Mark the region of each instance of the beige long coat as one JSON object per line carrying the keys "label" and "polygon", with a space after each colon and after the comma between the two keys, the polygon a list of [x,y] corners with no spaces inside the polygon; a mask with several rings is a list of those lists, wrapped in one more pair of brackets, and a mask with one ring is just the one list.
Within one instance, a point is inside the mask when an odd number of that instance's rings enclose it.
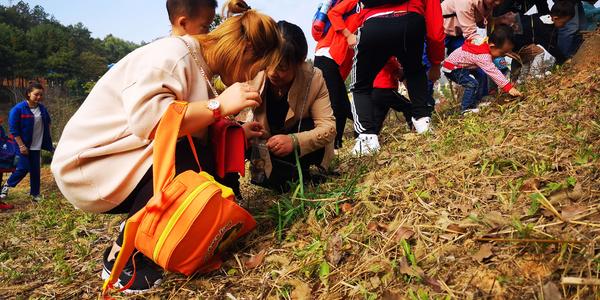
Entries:
{"label": "beige long coat", "polygon": [[[55,152],[51,168],[58,186],[65,197],[77,208],[90,212],[105,212],[119,205],[131,192],[152,165],[153,142],[151,138],[151,134],[169,105],[176,100],[193,102],[198,101],[205,101],[209,99],[208,87],[184,42],[177,38],[169,37],[154,42],[136,50],[121,60],[101,78],[78,110],[65,127]],[[200,48],[196,39],[186,35],[184,39],[200,54]],[[209,73],[206,63],[202,61],[203,68]]]}
{"label": "beige long coat", "polygon": [[[289,109],[285,120],[284,127],[287,131],[294,132],[298,129],[294,128],[301,119],[312,118],[316,127],[312,130],[301,132],[296,135],[298,139],[300,151],[300,157],[322,148],[325,148],[325,156],[321,164],[323,167],[328,168],[334,155],[333,144],[336,134],[336,130],[335,119],[331,105],[327,88],[321,71],[308,63],[304,63],[297,71],[296,76],[288,94],[288,99]],[[270,130],[267,119],[267,112],[268,98],[254,111],[255,120],[261,123],[264,127],[267,133],[267,138],[271,136]],[[265,83],[267,79],[265,73],[261,72],[251,83],[255,86],[260,87],[261,94],[265,100]],[[238,118],[244,119],[244,115]]]}

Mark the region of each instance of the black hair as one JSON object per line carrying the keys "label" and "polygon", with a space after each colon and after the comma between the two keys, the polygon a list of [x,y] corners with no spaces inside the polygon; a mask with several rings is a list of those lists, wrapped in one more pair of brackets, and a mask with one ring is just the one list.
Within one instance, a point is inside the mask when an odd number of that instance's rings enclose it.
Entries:
{"label": "black hair", "polygon": [[30,93],[34,91],[36,89],[40,90],[44,90],[42,84],[37,81],[29,81],[27,89],[26,90],[26,94],[28,98],[30,94]]}
{"label": "black hair", "polygon": [[166,5],[167,10],[169,18],[172,24],[175,24],[175,19],[179,16],[184,16],[190,18],[196,17],[200,8],[207,7],[212,9],[216,9],[218,5],[217,0],[167,0]]}
{"label": "black hair", "polygon": [[550,15],[554,17],[566,17],[573,18],[575,15],[575,4],[573,1],[567,0],[558,0],[557,2],[556,0],[550,11]]}
{"label": "black hair", "polygon": [[492,43],[498,47],[501,47],[507,43],[514,43],[514,34],[513,30],[510,26],[506,25],[496,25],[493,31],[489,36],[488,41],[490,43]]}
{"label": "black hair", "polygon": [[283,43],[281,49],[282,58],[281,61],[283,65],[294,65],[299,64],[305,61],[308,53],[308,47],[307,40],[301,28],[294,24],[284,21],[279,21],[277,25],[282,37]]}

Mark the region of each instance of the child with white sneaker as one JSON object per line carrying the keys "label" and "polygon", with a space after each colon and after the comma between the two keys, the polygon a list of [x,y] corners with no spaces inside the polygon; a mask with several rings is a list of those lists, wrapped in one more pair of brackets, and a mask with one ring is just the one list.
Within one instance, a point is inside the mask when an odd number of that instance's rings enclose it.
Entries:
{"label": "child with white sneaker", "polygon": [[501,89],[514,97],[519,97],[523,95],[517,90],[495,65],[493,61],[494,58],[501,57],[512,51],[513,45],[513,36],[512,29],[508,26],[499,24],[488,38],[475,37],[466,41],[464,45],[453,52],[444,62],[442,66],[442,70],[448,79],[459,84],[465,89],[462,101],[461,108],[462,113],[474,113],[478,112],[477,105],[481,100],[478,94],[479,83],[473,73],[477,68],[481,68]]}

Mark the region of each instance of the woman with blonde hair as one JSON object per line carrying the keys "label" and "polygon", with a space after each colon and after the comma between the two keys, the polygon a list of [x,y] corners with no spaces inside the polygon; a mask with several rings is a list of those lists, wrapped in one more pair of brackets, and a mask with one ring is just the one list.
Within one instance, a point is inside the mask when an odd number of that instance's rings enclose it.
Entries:
{"label": "woman with blonde hair", "polygon": [[[189,103],[179,134],[190,134],[197,138],[199,144],[206,144],[207,128],[219,118],[236,114],[245,108],[258,106],[261,100],[257,90],[244,82],[254,78],[259,71],[273,69],[280,60],[280,38],[276,24],[269,16],[247,9],[229,18],[213,31],[205,35],[164,38],[135,50],[120,61],[101,78],[79,109],[65,127],[51,166],[58,186],[66,198],[77,208],[88,212],[110,214],[126,214],[133,215],[144,206],[152,196],[152,170],[153,136],[155,129],[167,107],[174,101],[185,101]],[[135,279],[128,292],[143,292],[159,284],[162,279],[163,271],[143,255],[135,255],[135,264],[131,258],[118,283],[126,284],[133,276],[133,265],[135,265]],[[176,170],[178,174],[187,170],[199,171],[189,147],[186,143],[178,143],[176,153]],[[122,243],[122,232],[116,242],[104,252],[102,278],[108,277]],[[218,75],[229,88],[218,96],[212,87],[209,80]],[[231,1],[229,7],[237,8],[244,1]],[[204,170],[210,172],[205,161],[200,163]],[[207,158],[206,153],[200,153],[200,157]]]}

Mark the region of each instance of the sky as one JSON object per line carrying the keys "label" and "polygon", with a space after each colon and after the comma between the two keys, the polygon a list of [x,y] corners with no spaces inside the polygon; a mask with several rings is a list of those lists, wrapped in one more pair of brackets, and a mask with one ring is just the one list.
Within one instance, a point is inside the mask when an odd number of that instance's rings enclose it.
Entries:
{"label": "sky", "polygon": [[[166,0],[36,0],[24,1],[31,6],[39,5],[43,7],[48,14],[52,15],[64,25],[69,25],[81,22],[91,31],[93,37],[103,38],[109,34],[138,43],[142,41],[148,42],[169,34],[170,26],[165,6]],[[310,36],[312,18],[320,0],[246,0],[250,6],[273,17],[276,21],[283,20],[296,24],[304,30],[309,44],[309,49],[313,50],[316,44]],[[0,0],[1,5],[9,5],[10,0]],[[218,4],[222,5],[226,1],[220,0]],[[13,0],[13,4],[19,0]]]}

